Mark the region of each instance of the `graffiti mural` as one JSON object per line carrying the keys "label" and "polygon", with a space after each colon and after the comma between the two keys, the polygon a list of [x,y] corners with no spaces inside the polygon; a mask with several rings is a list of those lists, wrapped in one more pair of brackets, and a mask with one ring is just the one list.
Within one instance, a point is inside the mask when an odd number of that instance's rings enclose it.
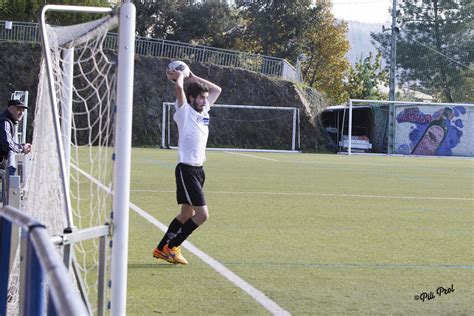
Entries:
{"label": "graffiti mural", "polygon": [[435,106],[413,105],[400,107],[396,110],[395,143],[396,152],[400,154],[448,156],[454,155],[461,156],[473,156],[474,136],[474,131],[472,117],[473,108],[462,106]]}

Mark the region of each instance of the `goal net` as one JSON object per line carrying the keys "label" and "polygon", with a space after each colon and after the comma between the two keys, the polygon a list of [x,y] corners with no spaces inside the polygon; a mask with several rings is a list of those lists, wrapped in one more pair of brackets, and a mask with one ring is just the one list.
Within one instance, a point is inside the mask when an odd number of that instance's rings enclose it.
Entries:
{"label": "goal net", "polygon": [[[123,215],[128,209],[128,199],[131,126],[131,89],[125,87],[133,87],[133,49],[124,52],[122,47],[133,47],[134,19],[134,6],[130,3],[123,5],[117,13],[109,8],[100,8],[50,5],[45,7],[42,14],[43,48],[33,126],[31,165],[24,191],[24,210],[46,226],[71,272],[71,284],[75,284],[91,314],[103,314],[107,300],[119,315],[124,311],[126,284],[126,270],[127,235],[128,217]],[[53,26],[46,23],[46,11],[91,13],[107,15],[100,19],[80,24],[67,26]],[[10,279],[9,310],[12,314],[21,313],[21,270],[17,258]],[[120,27],[118,52],[105,50],[103,46],[107,31]],[[120,249],[106,250],[104,241],[110,237]],[[120,288],[116,293],[114,287],[106,291],[105,280],[112,280],[113,285]],[[114,254],[118,251],[125,252],[117,263]],[[114,269],[122,274],[121,279],[115,280]],[[128,20],[124,22],[125,13]]]}
{"label": "goal net", "polygon": [[[247,105],[232,105],[216,104],[211,107],[210,113],[209,136],[207,146],[208,150],[260,151],[281,152],[297,152],[300,147],[300,124],[299,109],[294,107],[255,106]],[[177,126],[173,119],[175,111],[175,103],[163,103],[162,122],[162,148],[176,148],[178,143],[178,133]]]}
{"label": "goal net", "polygon": [[365,152],[384,154],[417,155],[444,156],[463,156],[470,157],[474,156],[474,104],[438,103],[399,101],[360,100],[351,100],[343,116],[342,130],[340,134],[339,145],[340,151],[347,151],[348,153]]}

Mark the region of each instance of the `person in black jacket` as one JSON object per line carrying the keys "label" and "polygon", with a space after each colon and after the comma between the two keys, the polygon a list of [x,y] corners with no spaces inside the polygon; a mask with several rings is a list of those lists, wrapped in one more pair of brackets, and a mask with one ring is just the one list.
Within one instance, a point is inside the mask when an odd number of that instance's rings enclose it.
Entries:
{"label": "person in black jacket", "polygon": [[10,151],[16,153],[23,153],[28,154],[31,150],[31,144],[27,143],[23,144],[20,144],[15,141],[16,137],[16,126],[23,116],[24,112],[27,107],[24,103],[19,100],[10,100],[8,103],[8,108],[4,112],[0,113],[0,161],[2,162],[6,160]]}

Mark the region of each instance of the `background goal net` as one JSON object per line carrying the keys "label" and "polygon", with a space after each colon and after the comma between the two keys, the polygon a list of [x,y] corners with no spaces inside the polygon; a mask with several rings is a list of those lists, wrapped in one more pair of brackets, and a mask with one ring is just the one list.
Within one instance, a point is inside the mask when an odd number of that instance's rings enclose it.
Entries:
{"label": "background goal net", "polygon": [[[300,147],[300,117],[298,108],[290,107],[257,106],[245,105],[231,105],[215,104],[209,113],[210,117],[209,134],[207,150],[216,150],[254,151],[287,152],[297,152]],[[173,119],[175,111],[175,103],[163,103],[162,122],[162,148],[176,148],[178,143],[178,135],[177,126]]]}

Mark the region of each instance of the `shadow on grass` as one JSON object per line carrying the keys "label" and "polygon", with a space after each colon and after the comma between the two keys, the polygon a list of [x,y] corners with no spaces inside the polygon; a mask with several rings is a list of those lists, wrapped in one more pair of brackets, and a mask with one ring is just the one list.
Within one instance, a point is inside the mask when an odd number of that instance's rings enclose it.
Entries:
{"label": "shadow on grass", "polygon": [[139,264],[140,263],[132,264],[128,264],[128,268],[131,269],[168,269],[175,268],[179,267],[179,265],[167,263],[165,262],[158,262],[156,263],[151,264],[147,263]]}

